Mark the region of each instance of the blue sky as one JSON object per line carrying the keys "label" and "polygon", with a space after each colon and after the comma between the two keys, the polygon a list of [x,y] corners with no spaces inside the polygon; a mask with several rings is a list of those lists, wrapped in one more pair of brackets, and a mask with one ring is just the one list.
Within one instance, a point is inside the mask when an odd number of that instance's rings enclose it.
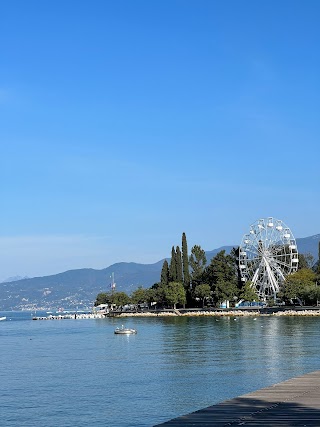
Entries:
{"label": "blue sky", "polygon": [[207,251],[226,244],[240,244],[243,235],[255,220],[271,216],[282,219],[298,238],[320,233],[319,169],[320,52],[319,1],[189,1],[185,0],[123,1],[11,1],[2,2],[0,9],[0,201],[0,281],[15,274],[32,276],[45,275],[82,267],[103,268],[120,261],[151,263],[170,255],[171,245],[181,245],[181,233],[186,231],[189,248],[198,243]]}

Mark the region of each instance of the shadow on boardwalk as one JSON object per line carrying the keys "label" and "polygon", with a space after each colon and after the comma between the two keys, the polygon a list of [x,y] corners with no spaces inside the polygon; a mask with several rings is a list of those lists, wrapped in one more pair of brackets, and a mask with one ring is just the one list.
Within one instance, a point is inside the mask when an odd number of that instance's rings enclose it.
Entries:
{"label": "shadow on boardwalk", "polygon": [[222,427],[223,426],[258,426],[262,427],[277,426],[315,426],[320,427],[320,392],[318,391],[316,396],[300,395],[299,398],[304,400],[303,404],[283,401],[274,401],[250,398],[246,397],[240,397],[224,402],[166,422],[157,426],[171,427],[178,426],[182,427],[197,426],[201,427],[212,426]]}

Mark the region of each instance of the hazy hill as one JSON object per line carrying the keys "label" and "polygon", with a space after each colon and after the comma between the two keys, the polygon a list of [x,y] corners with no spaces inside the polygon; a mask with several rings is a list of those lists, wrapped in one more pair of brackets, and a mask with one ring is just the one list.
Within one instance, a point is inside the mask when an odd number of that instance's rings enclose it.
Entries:
{"label": "hazy hill", "polygon": [[318,247],[320,239],[320,234],[319,234],[304,238],[297,238],[296,240],[298,248],[298,251],[303,254],[310,253],[311,253],[317,262],[318,258]]}
{"label": "hazy hill", "polygon": [[[0,284],[0,310],[12,310],[41,308],[46,309],[54,309],[60,307],[73,309],[77,308],[90,307],[96,296],[100,292],[110,291],[111,275],[114,273],[117,291],[124,291],[129,293],[140,285],[144,287],[149,287],[159,281],[163,260],[153,264],[148,264],[128,263],[124,262],[114,264],[102,270],[89,269],[87,268],[68,271],[54,275],[16,280]],[[297,239],[298,248],[301,253],[312,253],[316,260],[318,257],[318,243],[320,239],[320,233],[318,235]],[[213,250],[206,252],[208,263],[221,250],[225,250],[229,253],[233,246],[224,246]]]}
{"label": "hazy hill", "polygon": [[116,284],[116,290],[120,291],[124,291],[129,293],[140,285],[147,287],[159,280],[162,262],[160,261],[154,264],[118,263],[102,270],[88,269],[80,269],[68,271],[54,275],[26,279],[10,282],[0,284],[0,310],[27,309],[31,309],[35,306],[39,308],[60,308],[58,307],[70,308],[90,306],[98,293],[110,290],[111,278],[112,273],[114,273]]}
{"label": "hazy hill", "polygon": [[12,276],[14,277],[9,277],[6,279],[1,281],[0,283],[5,283],[10,282],[17,281],[29,278],[28,276]]}

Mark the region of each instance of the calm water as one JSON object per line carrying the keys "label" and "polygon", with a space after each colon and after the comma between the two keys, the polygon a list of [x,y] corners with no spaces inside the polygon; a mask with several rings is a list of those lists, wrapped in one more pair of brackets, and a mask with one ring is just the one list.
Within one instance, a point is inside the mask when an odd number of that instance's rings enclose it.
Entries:
{"label": "calm water", "polygon": [[[0,323],[0,400],[1,426],[56,427],[99,425],[106,426],[150,426],[204,407],[319,368],[320,318],[240,318],[236,320],[227,318],[217,321],[213,318],[147,318],[86,320],[30,321],[30,314],[6,313],[8,320]],[[138,335],[125,337],[113,334],[114,328],[122,325],[138,328]]]}

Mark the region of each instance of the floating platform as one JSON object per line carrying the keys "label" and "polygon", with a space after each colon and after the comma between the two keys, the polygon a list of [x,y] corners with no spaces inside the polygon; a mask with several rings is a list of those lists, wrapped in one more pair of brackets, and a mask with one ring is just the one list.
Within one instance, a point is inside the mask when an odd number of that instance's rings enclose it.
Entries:
{"label": "floating platform", "polygon": [[202,427],[213,426],[217,427],[236,426],[252,426],[266,427],[289,426],[320,426],[320,371],[316,371],[274,385],[206,408],[171,420],[157,425],[167,427],[188,427],[195,426]]}

